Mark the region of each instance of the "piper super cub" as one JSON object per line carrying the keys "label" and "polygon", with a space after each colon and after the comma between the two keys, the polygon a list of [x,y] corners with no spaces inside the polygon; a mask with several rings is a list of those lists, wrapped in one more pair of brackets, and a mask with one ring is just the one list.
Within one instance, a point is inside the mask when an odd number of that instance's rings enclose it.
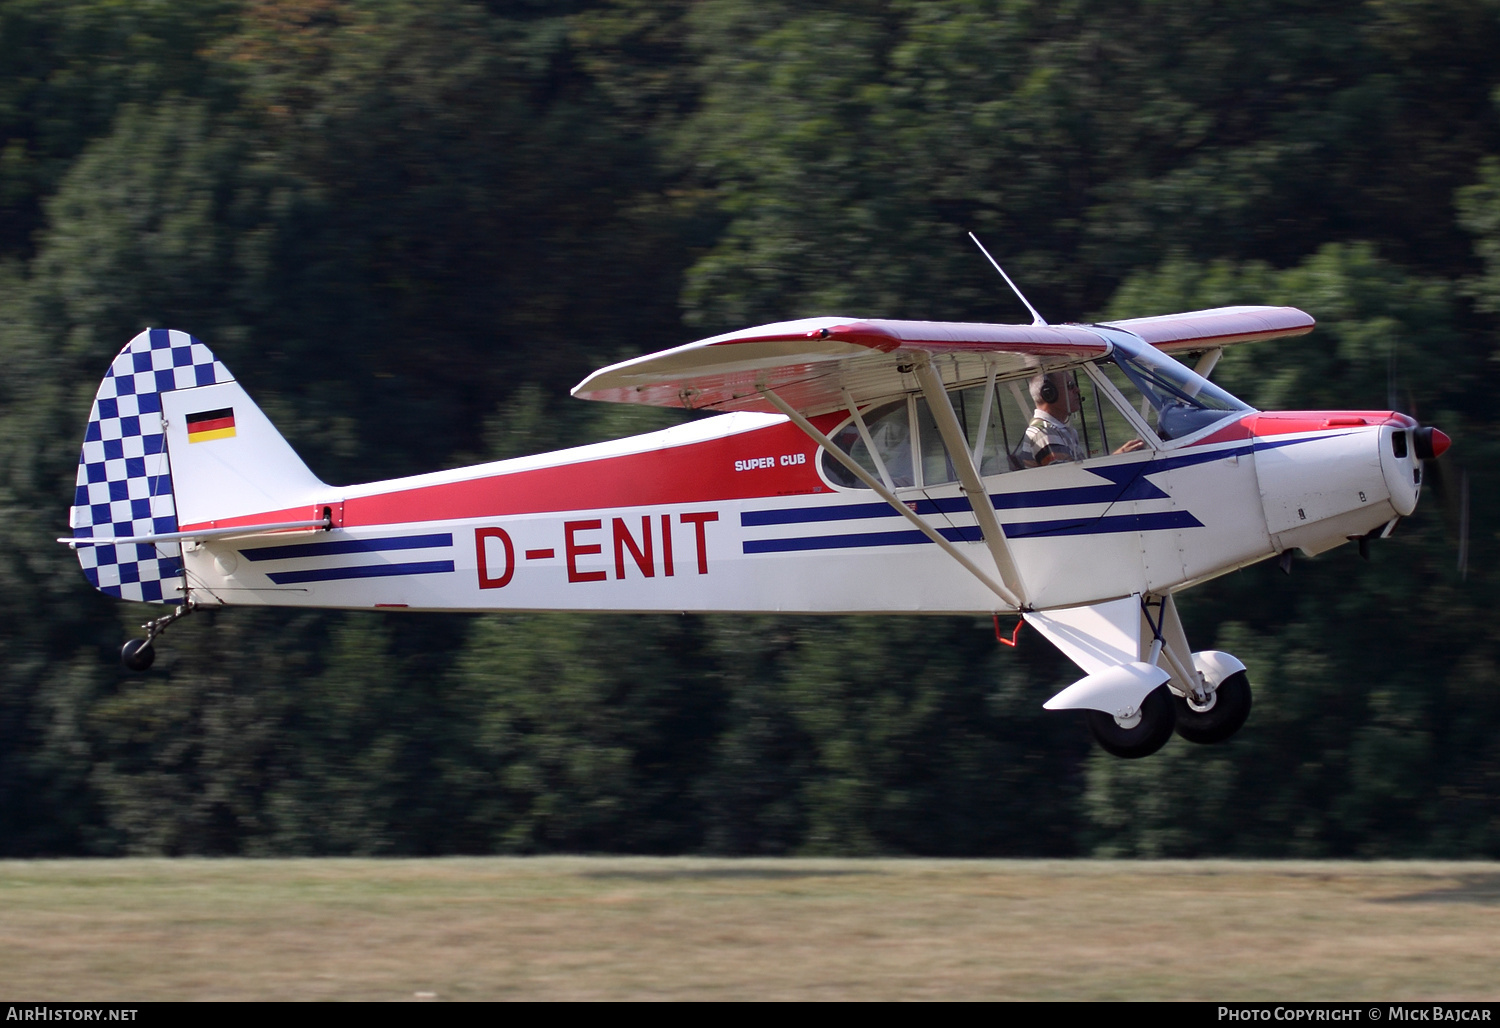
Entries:
{"label": "piper super cub", "polygon": [[[365,485],[328,486],[314,475],[205,344],[178,330],[147,329],[115,357],[94,401],[80,460],[68,543],[93,586],[120,599],[177,605],[122,651],[133,670],[150,666],[153,639],[177,618],[207,605],[268,605],[383,610],[1019,614],[1085,672],[1043,706],[1082,709],[1099,744],[1123,758],[1152,754],[1176,731],[1195,743],[1224,741],[1243,724],[1252,702],[1244,665],[1226,652],[1190,650],[1173,602],[1178,590],[1261,560],[1388,534],[1417,504],[1424,462],[1446,450],[1448,437],[1395,411],[1258,412],[1206,379],[1225,345],[1311,332],[1314,319],[1293,307],[1234,307],[1089,325],[947,323],[823,317],[766,325],[702,340],[597,370],[572,391],[580,398],[723,412],[662,431],[535,456]],[[1194,371],[1170,355],[1202,353]]]}

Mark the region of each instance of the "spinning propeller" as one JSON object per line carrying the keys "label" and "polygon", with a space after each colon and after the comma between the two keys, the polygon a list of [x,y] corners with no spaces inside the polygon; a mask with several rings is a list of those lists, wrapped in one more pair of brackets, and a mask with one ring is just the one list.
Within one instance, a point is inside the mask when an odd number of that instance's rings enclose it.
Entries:
{"label": "spinning propeller", "polygon": [[[1457,540],[1456,568],[1462,581],[1467,579],[1470,522],[1469,475],[1467,468],[1458,467],[1456,488],[1450,476],[1437,461],[1451,446],[1452,439],[1440,430],[1430,426],[1421,426],[1411,433],[1415,455],[1423,462],[1423,484],[1430,484],[1435,492],[1450,532]],[[1395,377],[1395,349],[1393,345],[1387,357],[1388,408],[1419,420],[1415,399],[1408,390],[1407,411],[1399,405]]]}

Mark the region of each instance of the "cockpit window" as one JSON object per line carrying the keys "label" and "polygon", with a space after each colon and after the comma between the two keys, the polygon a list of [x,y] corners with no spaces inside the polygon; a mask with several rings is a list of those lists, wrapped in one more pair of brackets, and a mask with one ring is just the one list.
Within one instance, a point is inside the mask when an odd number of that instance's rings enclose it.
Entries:
{"label": "cockpit window", "polygon": [[[851,455],[859,465],[877,479],[888,479],[893,488],[908,487],[916,484],[913,472],[910,424],[907,398],[900,401],[864,411],[862,416],[867,434],[879,459],[878,464],[856,421],[851,421],[832,437],[838,447]],[[825,471],[832,483],[850,488],[864,488],[863,484],[842,464],[834,460],[825,453],[823,457]]]}
{"label": "cockpit window", "polygon": [[1184,437],[1216,423],[1231,413],[1253,409],[1230,394],[1150,346],[1132,338],[1127,341],[1116,339],[1110,356],[1099,364],[1108,371],[1112,365],[1124,376],[1122,382],[1115,374],[1110,375],[1126,397],[1139,397],[1139,412],[1163,440]]}
{"label": "cockpit window", "polygon": [[[875,478],[886,481],[891,488],[940,485],[957,481],[957,473],[943,443],[933,415],[925,398],[914,396],[862,411],[865,430],[886,473],[883,477],[857,422],[851,420],[832,436],[833,441]],[[1018,388],[1004,382],[952,391],[948,395],[982,475],[992,475],[1018,468],[1011,450],[1020,443],[1031,411],[1031,398],[1023,396],[1024,383]],[[831,483],[849,488],[865,487],[848,469],[825,453],[822,458],[824,471]]]}
{"label": "cockpit window", "polygon": [[[948,395],[973,458],[983,477],[1057,462],[1038,459],[1039,445],[1065,454],[1065,463],[1127,453],[1196,432],[1250,407],[1130,333],[1104,326],[1092,329],[1113,343],[1110,354],[1087,364],[953,390]],[[849,420],[833,436],[833,441],[871,475],[893,489],[941,486],[959,480],[925,397],[914,395],[863,410],[860,420]],[[863,488],[864,484],[841,463],[824,452],[821,464],[829,482],[845,488]]]}

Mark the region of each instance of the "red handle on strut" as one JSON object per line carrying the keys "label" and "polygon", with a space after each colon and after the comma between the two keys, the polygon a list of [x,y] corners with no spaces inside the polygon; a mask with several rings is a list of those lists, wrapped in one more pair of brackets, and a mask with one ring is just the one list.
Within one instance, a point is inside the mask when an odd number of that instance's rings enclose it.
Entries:
{"label": "red handle on strut", "polygon": [[1004,645],[1012,647],[1016,647],[1019,633],[1025,623],[1024,618],[1019,618],[1011,637],[1008,639],[1003,636],[1000,628],[998,615],[993,615],[994,628],[997,641]]}

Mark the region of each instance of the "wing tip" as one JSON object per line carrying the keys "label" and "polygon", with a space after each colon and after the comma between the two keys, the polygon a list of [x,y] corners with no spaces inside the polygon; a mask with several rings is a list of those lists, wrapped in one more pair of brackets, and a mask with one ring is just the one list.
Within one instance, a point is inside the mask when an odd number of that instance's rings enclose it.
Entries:
{"label": "wing tip", "polygon": [[1235,306],[1206,309],[1175,314],[1112,321],[1100,324],[1130,332],[1168,353],[1270,339],[1306,335],[1316,327],[1316,319],[1298,308],[1287,306]]}

